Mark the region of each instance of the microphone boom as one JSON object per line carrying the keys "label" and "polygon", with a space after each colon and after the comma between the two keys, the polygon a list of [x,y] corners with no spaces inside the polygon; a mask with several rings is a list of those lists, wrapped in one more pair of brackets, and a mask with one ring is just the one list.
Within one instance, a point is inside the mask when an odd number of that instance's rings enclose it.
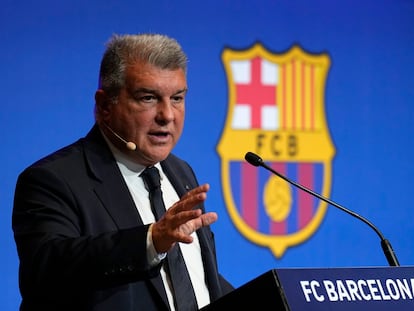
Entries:
{"label": "microphone boom", "polygon": [[104,122],[103,123],[108,130],[117,138],[122,142],[125,144],[126,148],[130,150],[131,151],[135,151],[137,148],[136,144],[134,142],[128,141],[127,141],[118,134],[110,127]]}
{"label": "microphone boom", "polygon": [[375,225],[365,218],[358,214],[344,207],[304,186],[289,179],[283,175],[274,170],[264,162],[262,158],[256,154],[248,151],[245,155],[245,160],[250,164],[254,166],[261,166],[284,180],[298,188],[341,210],[347,213],[365,223],[375,231],[381,240],[382,249],[387,260],[390,266],[400,266],[399,262],[394,252],[390,243],[383,235]]}

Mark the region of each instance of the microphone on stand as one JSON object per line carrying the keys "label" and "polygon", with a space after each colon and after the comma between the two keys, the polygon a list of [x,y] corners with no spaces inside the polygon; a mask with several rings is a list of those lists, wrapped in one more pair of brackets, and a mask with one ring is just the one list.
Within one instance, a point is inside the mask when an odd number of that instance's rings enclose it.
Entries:
{"label": "microphone on stand", "polygon": [[383,235],[376,226],[366,219],[358,214],[328,199],[304,186],[293,181],[289,179],[283,175],[274,170],[265,163],[261,157],[256,154],[248,151],[245,155],[245,160],[249,163],[254,166],[260,166],[266,169],[289,183],[327,203],[347,213],[363,222],[373,229],[377,234],[381,240],[381,244],[383,252],[390,266],[400,266],[399,262],[394,252],[390,243]]}

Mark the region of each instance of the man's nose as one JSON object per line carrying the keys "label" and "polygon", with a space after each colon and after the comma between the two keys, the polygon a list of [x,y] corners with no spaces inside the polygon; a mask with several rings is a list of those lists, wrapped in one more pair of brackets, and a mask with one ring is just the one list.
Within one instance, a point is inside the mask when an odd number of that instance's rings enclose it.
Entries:
{"label": "man's nose", "polygon": [[170,122],[174,120],[174,110],[173,105],[170,101],[169,99],[167,100],[162,100],[157,106],[157,120],[165,122]]}

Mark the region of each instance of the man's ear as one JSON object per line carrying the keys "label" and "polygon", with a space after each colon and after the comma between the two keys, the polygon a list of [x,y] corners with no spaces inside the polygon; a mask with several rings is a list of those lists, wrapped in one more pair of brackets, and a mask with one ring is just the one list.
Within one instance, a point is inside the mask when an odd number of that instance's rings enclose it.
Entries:
{"label": "man's ear", "polygon": [[95,94],[95,113],[97,118],[100,119],[106,120],[107,118],[110,113],[110,107],[112,103],[112,101],[104,90],[100,89],[98,89]]}

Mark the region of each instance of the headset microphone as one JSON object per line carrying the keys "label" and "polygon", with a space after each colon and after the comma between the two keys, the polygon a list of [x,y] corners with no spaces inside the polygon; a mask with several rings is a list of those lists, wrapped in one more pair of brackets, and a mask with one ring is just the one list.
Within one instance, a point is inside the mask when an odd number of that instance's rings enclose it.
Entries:
{"label": "headset microphone", "polygon": [[137,148],[136,144],[134,142],[128,141],[127,141],[124,139],[113,130],[104,122],[103,123],[108,130],[116,137],[123,142],[126,146],[126,148],[132,151],[135,151]]}

